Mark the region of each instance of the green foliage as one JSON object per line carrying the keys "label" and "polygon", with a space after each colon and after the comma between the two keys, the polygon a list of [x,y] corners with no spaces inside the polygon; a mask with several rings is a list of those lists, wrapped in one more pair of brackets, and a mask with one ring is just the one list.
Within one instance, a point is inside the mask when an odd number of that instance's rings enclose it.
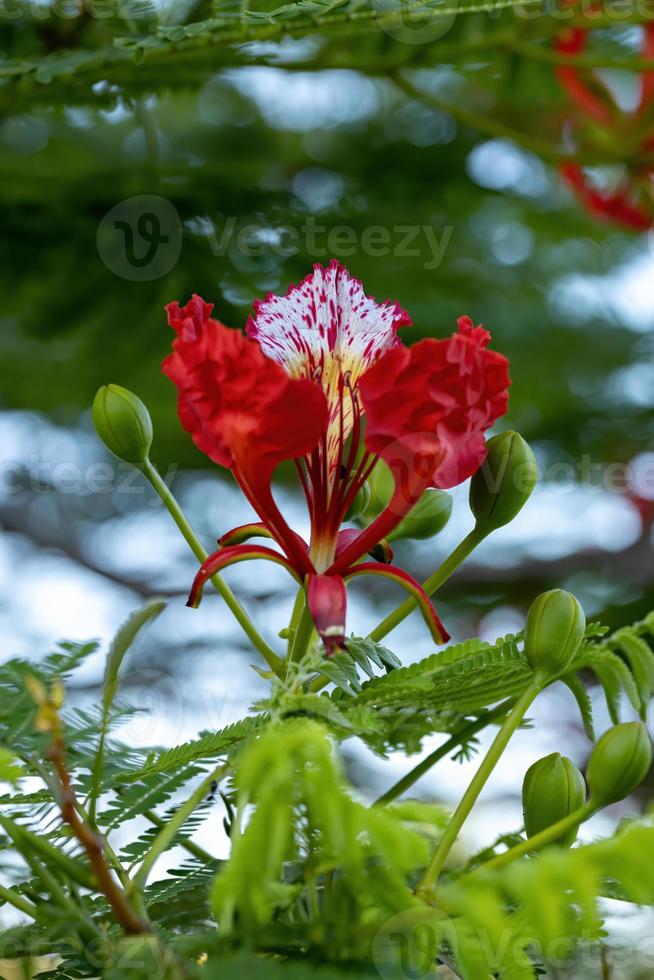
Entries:
{"label": "green foliage", "polygon": [[[654,693],[654,653],[648,641],[654,637],[654,616],[650,614],[641,621],[631,626],[621,628],[606,638],[589,638],[581,648],[571,667],[571,672],[581,674],[585,671],[590,671],[602,685],[611,719],[615,725],[620,721],[620,705],[624,693],[641,718],[645,718],[648,706]],[[578,695],[587,726],[592,724],[592,714],[589,703],[584,704],[584,696]],[[572,680],[573,693],[579,692],[579,685]],[[565,680],[569,683],[571,678],[567,674]]]}
{"label": "green foliage", "polygon": [[121,782],[132,783],[175,770],[179,772],[193,763],[215,758],[226,753],[231,747],[255,733],[264,720],[260,717],[252,716],[242,719],[217,732],[209,732],[201,735],[198,739],[149,755],[143,764],[136,769],[119,773],[118,777]]}
{"label": "green foliage", "polygon": [[440,713],[456,712],[461,715],[473,712],[505,697],[521,693],[531,680],[533,675],[519,646],[519,638],[513,635],[509,635],[493,644],[474,639],[450,646],[413,665],[399,669],[384,677],[377,678],[365,684],[358,698],[361,703],[373,704],[377,707],[401,707],[417,704],[428,705]]}
{"label": "green foliage", "polygon": [[[443,889],[443,901],[459,946],[464,980],[479,980],[496,970],[503,980],[532,980],[534,975],[533,956],[547,960],[571,955],[576,941],[599,941],[602,936],[602,918],[599,901],[611,881],[620,880],[626,900],[638,904],[654,905],[652,848],[654,841],[654,826],[649,819],[628,826],[613,838],[566,851],[553,848],[528,861],[515,863],[494,871],[481,869]],[[482,963],[484,972],[475,973],[473,964]]]}
{"label": "green foliage", "polygon": [[[407,886],[407,875],[424,863],[427,853],[425,841],[393,813],[363,806],[352,798],[338,770],[327,731],[313,722],[293,720],[271,727],[242,755],[236,780],[239,821],[243,820],[245,807],[251,803],[255,810],[245,826],[238,825],[232,835],[232,853],[229,861],[216,879],[211,899],[222,936],[237,930],[243,934],[252,936],[282,911],[290,915],[297,900],[306,901],[299,883],[284,882],[282,872],[286,862],[299,861],[309,889],[309,914],[315,918],[322,904],[323,942],[336,942],[343,956],[351,947],[350,933],[354,921],[364,928],[367,920],[394,914],[416,902]],[[346,907],[351,911],[346,922],[341,913]],[[322,882],[320,899],[317,890],[318,880]]]}
{"label": "green foliage", "polygon": [[[414,887],[450,818],[445,809],[408,798],[369,807],[348,786],[338,761],[337,742],[356,736],[381,752],[411,722],[416,746],[428,731],[446,730],[479,717],[479,730],[485,726],[483,708],[518,697],[532,675],[522,651],[522,635],[510,635],[492,644],[470,639],[404,668],[390,651],[367,640],[352,639],[342,681],[331,694],[311,689],[330,676],[311,653],[284,682],[277,678],[264,709],[220,730],[174,748],[149,752],[131,750],[112,736],[113,725],[130,716],[131,708],[115,700],[121,665],[129,644],[154,610],[149,605],[122,630],[108,653],[104,702],[94,708],[65,708],[63,734],[81,814],[91,791],[99,744],[105,740],[96,818],[114,880],[137,901],[153,932],[147,939],[124,937],[82,845],[62,819],[52,766],[51,733],[36,730],[25,679],[31,671],[45,686],[75,670],[97,647],[66,644],[36,667],[14,659],[0,668],[0,695],[7,775],[17,782],[2,798],[0,849],[13,859],[6,864],[7,885],[0,886],[0,903],[13,905],[33,921],[6,931],[0,943],[0,957],[55,953],[62,962],[45,976],[141,980],[147,961],[167,980],[235,975],[274,980],[279,975],[347,980],[436,962],[453,955],[462,980],[531,980],[555,950],[572,955],[580,942],[598,942],[602,935],[602,896],[653,906],[654,825],[650,819],[626,824],[614,838],[564,852],[557,848],[493,869],[487,862],[524,839],[508,832],[461,867],[451,868],[439,889],[438,911],[424,903]],[[590,667],[601,680],[611,676],[610,697],[625,689],[639,709],[650,692],[652,617],[610,635],[593,623],[565,681],[575,692],[589,726],[592,719],[582,679]],[[224,861],[198,843],[198,835],[221,824],[222,799],[227,809],[224,825],[230,838],[230,856]],[[170,870],[146,883],[151,868],[163,856]],[[475,735],[461,734],[458,751],[468,752]]]}

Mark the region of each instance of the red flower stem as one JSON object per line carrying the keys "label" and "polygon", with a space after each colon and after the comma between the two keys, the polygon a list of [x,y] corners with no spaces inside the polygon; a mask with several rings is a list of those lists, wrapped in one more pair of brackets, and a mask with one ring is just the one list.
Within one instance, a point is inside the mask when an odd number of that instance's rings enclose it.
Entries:
{"label": "red flower stem", "polygon": [[284,519],[275,502],[271,490],[271,482],[272,474],[265,472],[257,474],[256,481],[248,478],[247,469],[235,464],[233,468],[233,472],[242,490],[264,523],[272,532],[288,558],[301,575],[307,574],[313,570],[310,560],[296,537]]}
{"label": "red flower stem", "polygon": [[[444,561],[438,569],[423,582],[423,590],[431,597],[437,590],[457,569],[488,534],[475,527]],[[406,600],[384,619],[369,635],[372,640],[378,642],[382,639],[418,607],[415,599],[410,598]]]}
{"label": "red flower stem", "polygon": [[372,456],[366,452],[362,459],[360,464],[351,482],[343,503],[343,514],[347,513],[357,494],[361,489],[371,474],[378,462],[378,457]]}
{"label": "red flower stem", "polygon": [[[268,665],[279,677],[283,673],[284,662],[268,645],[258,632],[247,614],[221,576],[217,574],[211,577],[211,584],[222,598],[245,633],[264,658]],[[154,465],[148,460],[143,468],[143,472],[163,502],[192,552],[201,565],[209,555],[202,545],[182,511],[177,501]]]}
{"label": "red flower stem", "polygon": [[309,483],[308,474],[305,461],[296,459],[294,462],[307,503],[311,521],[313,523],[315,513],[313,497]]}

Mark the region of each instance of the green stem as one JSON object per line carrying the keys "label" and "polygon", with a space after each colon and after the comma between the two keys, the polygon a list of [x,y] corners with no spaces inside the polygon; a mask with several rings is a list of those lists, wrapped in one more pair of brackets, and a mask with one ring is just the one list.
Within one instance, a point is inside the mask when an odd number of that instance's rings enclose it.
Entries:
{"label": "green stem", "polygon": [[[431,92],[426,92],[415,87],[412,83],[397,72],[393,72],[392,77],[394,82],[409,96],[450,115],[462,124],[492,137],[509,139],[552,164],[559,164],[572,161],[588,165],[603,163],[609,158],[619,162],[621,150],[610,153],[604,148],[596,153],[586,152],[581,156],[578,149],[571,151],[561,145],[538,137],[510,126],[489,114],[475,111],[448,101]],[[529,48],[530,53],[543,50],[533,46]],[[580,59],[575,55],[572,63],[577,64]],[[558,61],[553,56],[550,61]]]}
{"label": "green stem", "polygon": [[512,736],[521,723],[528,709],[542,688],[542,678],[535,678],[518,699],[503,723],[491,746],[444,831],[437,848],[416,890],[429,896],[432,892],[451,849],[456,840],[463,825],[500,758]]}
{"label": "green stem", "polygon": [[[423,588],[428,595],[432,595],[457,569],[462,563],[490,532],[481,530],[476,526],[445,560],[437,570],[429,576],[423,584]],[[416,599],[410,598],[402,603],[379,624],[370,634],[370,639],[378,642],[390,632],[410,614],[417,606]]]}
{"label": "green stem", "polygon": [[23,857],[31,868],[36,877],[40,878],[46,888],[53,898],[72,920],[78,922],[80,935],[88,940],[95,940],[103,934],[96,924],[88,917],[84,913],[65,892],[55,877],[46,866],[39,861],[33,854],[29,855],[22,853]]}
{"label": "green stem", "polygon": [[476,719],[454,732],[447,741],[424,759],[375,801],[375,805],[384,805],[395,799],[411,787],[430,769],[438,762],[457,748],[461,743],[481,730],[506,713],[513,706],[515,699],[511,698],[504,701],[494,708],[485,712]]}
{"label": "green stem", "polygon": [[[180,506],[155,466],[147,459],[142,471],[168,510],[191,550],[200,563],[204,562],[208,555],[182,511]],[[247,614],[221,576],[217,574],[210,578],[213,586],[223,599],[249,639],[262,655],[273,672],[281,677],[283,672],[284,663],[268,645],[255,628]]]}
{"label": "green stem", "polygon": [[300,615],[305,606],[305,595],[304,588],[300,587],[297,592],[288,629],[287,658],[290,658],[290,656]]}
{"label": "green stem", "polygon": [[554,824],[480,866],[473,871],[461,877],[461,881],[481,871],[500,868],[525,855],[553,843],[569,831],[577,827],[595,813],[597,809],[595,805],[589,802],[575,811]]}
{"label": "green stem", "polygon": [[206,795],[210,788],[213,781],[219,779],[229,767],[227,764],[221,764],[205,778],[185,803],[181,805],[172,817],[161,830],[145,855],[138,870],[133,879],[136,886],[140,888],[144,887],[157,859],[171,844],[181,828]]}
{"label": "green stem", "polygon": [[16,892],[4,886],[0,885],[0,900],[13,906],[35,920],[39,920],[39,911],[38,907]]}
{"label": "green stem", "polygon": [[305,655],[310,644],[314,629],[314,622],[305,599],[304,604],[297,624],[288,658],[288,662],[298,662]]}

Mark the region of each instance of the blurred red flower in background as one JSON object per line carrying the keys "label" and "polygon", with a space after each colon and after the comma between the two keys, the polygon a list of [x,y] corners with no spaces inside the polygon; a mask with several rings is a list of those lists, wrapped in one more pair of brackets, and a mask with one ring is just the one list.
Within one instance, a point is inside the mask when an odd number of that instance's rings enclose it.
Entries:
{"label": "blurred red flower in background", "polygon": [[[632,111],[625,111],[618,103],[613,93],[598,74],[591,69],[561,63],[557,68],[557,76],[576,111],[574,125],[584,141],[606,146],[607,142],[618,143],[620,152],[625,156],[624,172],[613,187],[602,187],[595,183],[584,166],[573,161],[560,165],[560,172],[588,212],[597,217],[639,231],[648,230],[654,217],[654,71],[647,70],[640,73],[637,105]],[[574,56],[584,55],[591,30],[583,27],[570,27],[559,34],[555,41],[555,50],[563,55]],[[643,25],[641,52],[643,59],[654,59],[654,24]]]}

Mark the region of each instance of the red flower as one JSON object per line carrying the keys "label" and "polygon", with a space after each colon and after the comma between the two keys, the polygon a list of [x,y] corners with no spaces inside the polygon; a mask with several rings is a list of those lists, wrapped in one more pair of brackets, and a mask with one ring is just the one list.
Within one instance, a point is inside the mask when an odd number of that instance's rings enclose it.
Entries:
{"label": "red flower", "polygon": [[[255,305],[255,315],[248,322],[249,339],[210,318],[211,307],[196,296],[182,309],[175,302],[167,307],[170,324],[178,335],[163,370],[178,385],[180,419],[202,452],[231,470],[262,521],[235,529],[221,537],[221,548],[204,563],[196,578],[189,602],[197,605],[206,579],[231,563],[256,558],[278,561],[307,586],[307,601],[328,655],[345,644],[345,580],[360,574],[383,574],[416,597],[434,637],[443,641],[447,636],[428,598],[412,577],[381,562],[358,563],[368,552],[393,560],[384,540],[429,486],[450,487],[472,475],[485,459],[484,431],[506,410],[509,381],[506,358],[487,349],[490,334],[467,318],[459,319],[459,332],[447,340],[425,340],[408,349],[400,344],[396,330],[411,320],[397,304],[376,304],[335,260],[327,268],[319,267],[284,297],[270,295]],[[348,509],[380,457],[390,465],[397,485],[390,506],[365,530],[341,529]],[[273,498],[270,482],[277,463],[294,459],[311,516],[311,539],[307,545],[287,524]],[[243,543],[256,535],[274,539],[283,553]]]}
{"label": "red flower", "polygon": [[292,553],[305,572],[310,567],[273,501],[270,486],[273,470],[283,460],[297,458],[311,451],[318,442],[326,424],[327,408],[325,397],[316,385],[307,380],[292,380],[283,369],[264,355],[259,345],[210,317],[213,306],[195,295],[184,308],[173,302],[167,308],[169,322],[177,334],[171,355],[164,361],[163,370],[178,386],[180,419],[200,450],[218,464],[231,469],[248,498],[274,533],[280,544]]}
{"label": "red flower", "polygon": [[[652,109],[654,94],[654,71],[644,71],[640,77],[640,93],[637,108],[630,114],[621,109],[610,90],[595,72],[581,70],[577,66],[561,64],[557,68],[557,77],[578,112],[576,124],[585,124],[592,142],[594,129],[603,129],[608,136],[616,135],[628,146],[632,144],[636,155],[654,150],[654,139],[647,121]],[[651,226],[653,215],[652,206],[654,198],[654,167],[635,160],[627,163],[626,172],[614,188],[596,187],[583,166],[573,160],[560,166],[560,173],[590,214],[639,231],[647,230]],[[590,30],[580,27],[565,29],[555,40],[555,50],[562,54],[572,56],[584,54]],[[647,59],[654,58],[654,24],[648,23],[643,28],[642,56]]]}

